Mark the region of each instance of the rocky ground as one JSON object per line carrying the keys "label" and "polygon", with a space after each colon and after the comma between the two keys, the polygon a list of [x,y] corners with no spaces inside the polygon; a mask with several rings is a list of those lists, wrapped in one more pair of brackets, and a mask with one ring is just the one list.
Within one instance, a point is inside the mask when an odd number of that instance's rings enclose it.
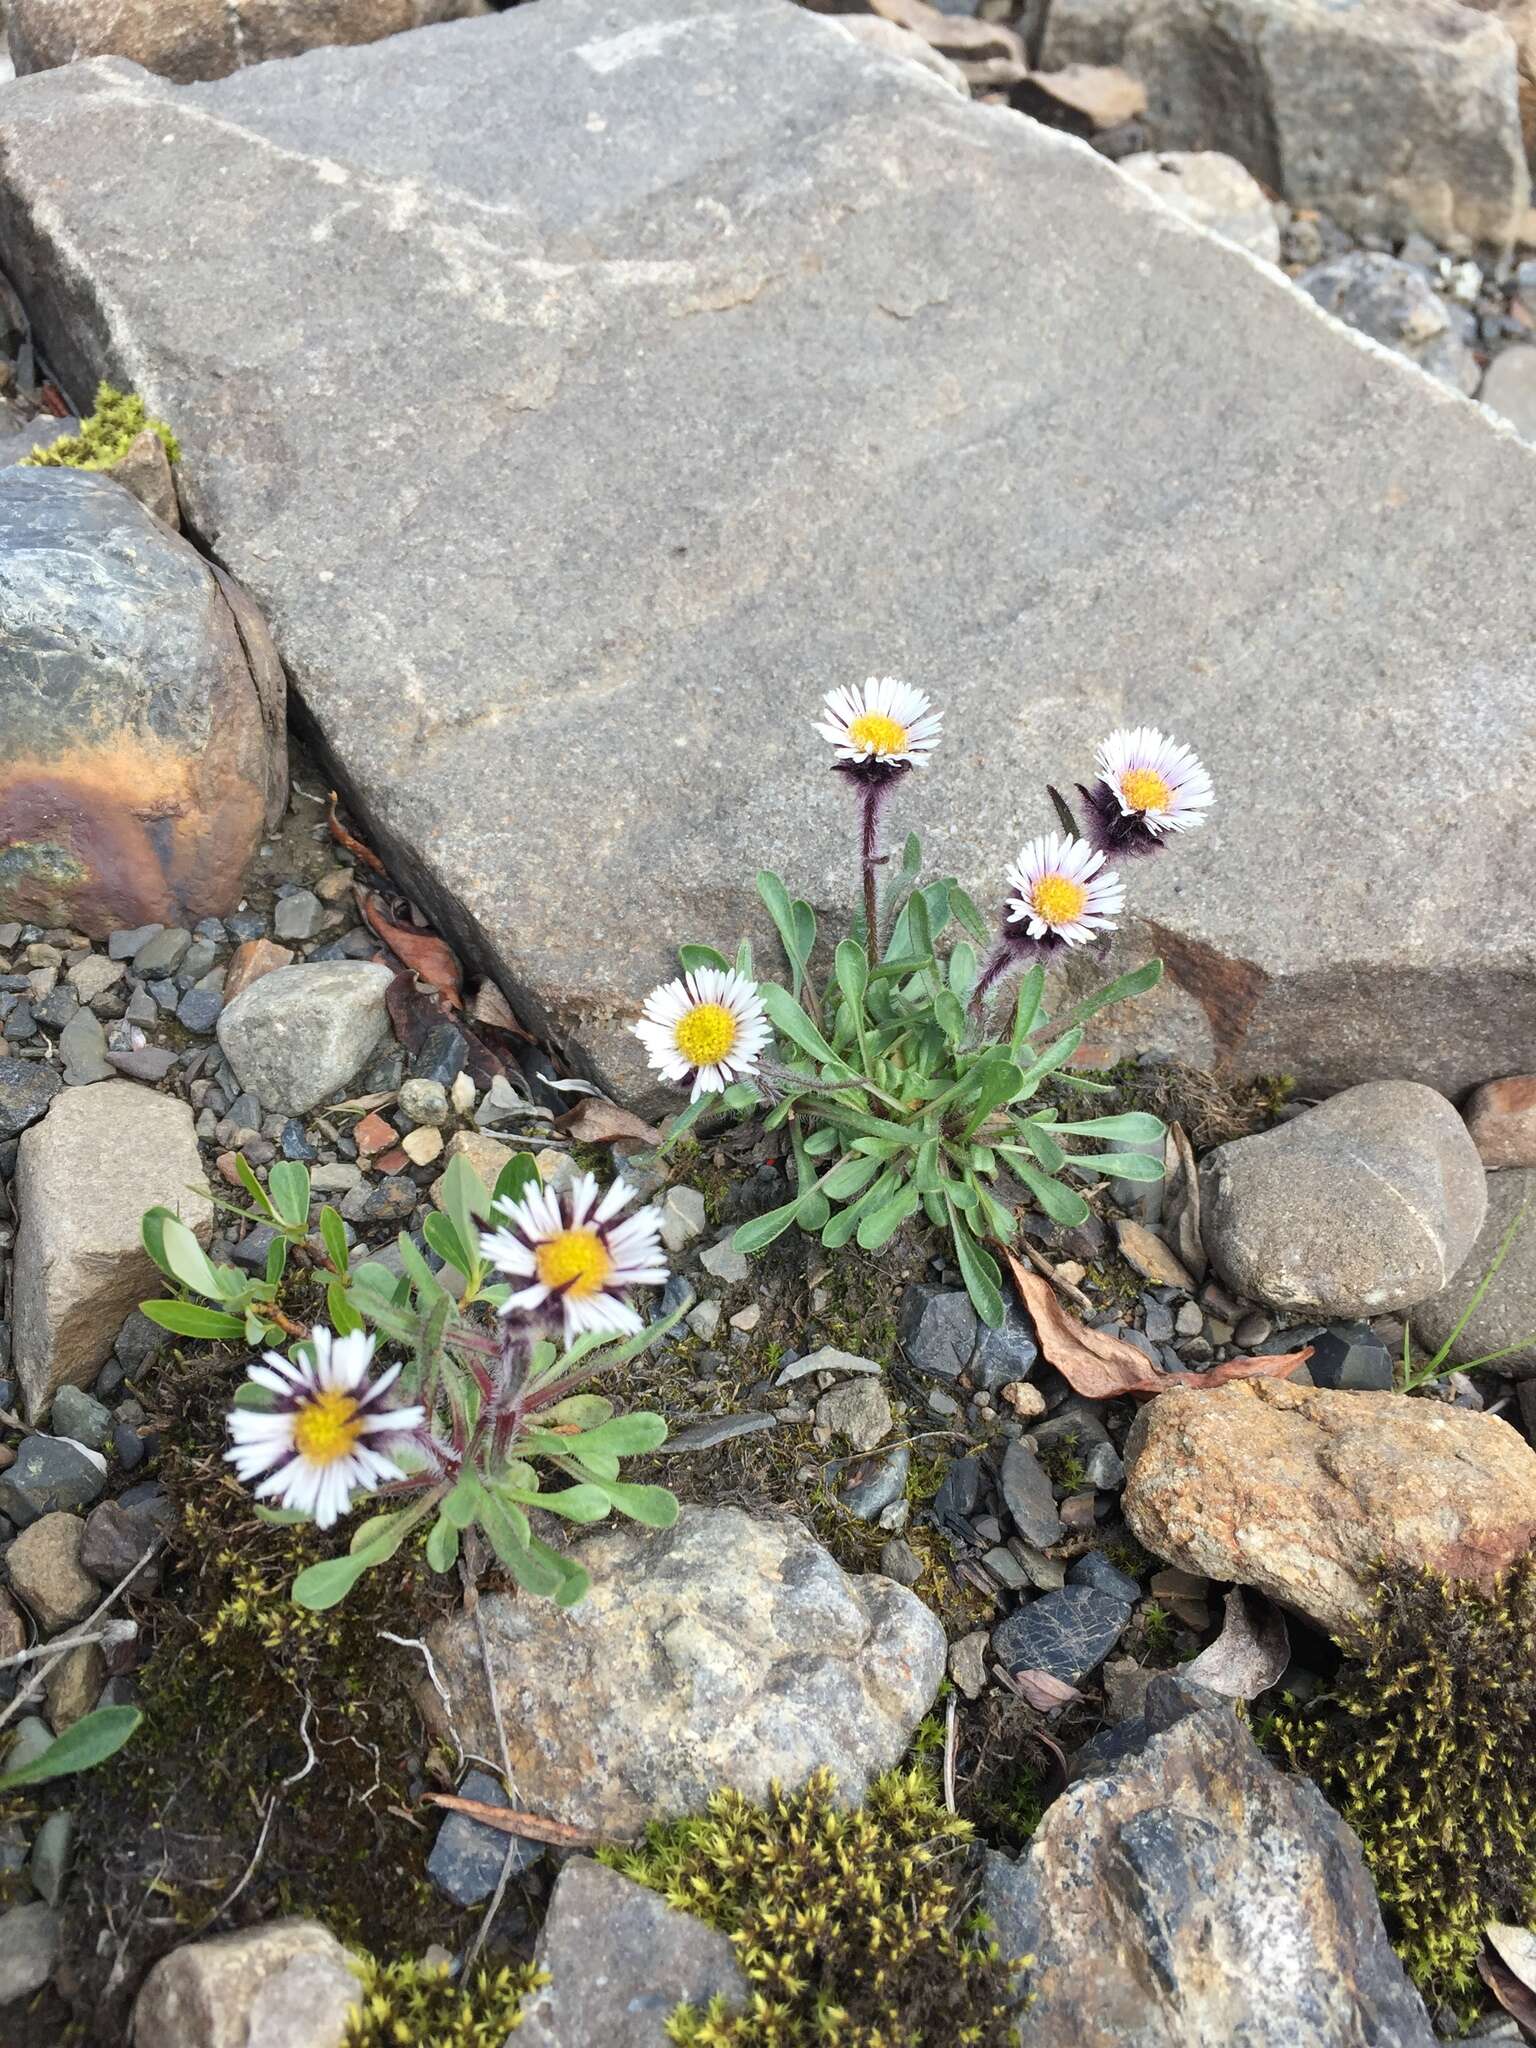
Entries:
{"label": "rocky ground", "polygon": [[[894,2010],[915,2042],[1174,2048],[1536,2038],[1536,1242],[1530,938],[1510,873],[1529,837],[1526,589],[1506,562],[1536,434],[1536,255],[1525,144],[1536,33],[1524,9],[1240,0],[1218,40],[1196,0],[949,12],[895,0],[829,25],[750,1],[614,22],[589,0],[538,0],[498,26],[458,0],[337,0],[334,52],[250,71],[313,40],[282,0],[146,16],[126,53],[188,90],[72,65],[128,32],[98,0],[9,0],[18,85],[0,84],[0,182],[20,288],[0,291],[0,1310],[0,1766],[24,1768],[101,1706],[143,1710],[132,1742],[97,1768],[0,1790],[0,2036],[20,2047],[367,2048],[374,2040],[767,2044],[745,2003],[806,1975],[873,2045]],[[1167,952],[1170,993],[1091,1047],[1116,1109],[1164,1120],[1163,1181],[1101,1178],[1070,1228],[1000,1182],[1020,1225],[1001,1328],[980,1321],[948,1240],[913,1222],[876,1254],[790,1232],[749,1258],[733,1234],[792,1196],[785,1137],[720,1115],[663,1144],[675,1101],[635,1090],[631,1017],[674,913],[732,942],[744,899],[722,864],[761,839],[820,898],[843,885],[820,810],[784,799],[783,677],[847,666],[847,592],[922,665],[989,620],[956,682],[963,802],[922,819],[957,868],[1014,825],[1019,645],[1062,671],[1055,726],[1121,713],[1127,661],[1218,762],[1217,880],[1170,887],[1128,938]],[[439,1272],[445,1172],[462,1158],[489,1184],[522,1151],[551,1190],[621,1171],[660,1208],[670,1279],[644,1302],[657,1336],[605,1391],[666,1419],[666,1443],[625,1469],[682,1500],[674,1527],[548,1528],[592,1573],[576,1608],[528,1598],[473,1539],[448,1572],[406,1548],[334,1610],[295,1607],[289,1585],[346,1536],[258,1520],[223,1455],[246,1345],[172,1334],[138,1306],[165,1289],[140,1235],[146,1209],[175,1208],[216,1263],[262,1277],[278,1233],[240,1213],[283,1163],[302,1164],[354,1257]],[[87,358],[139,366],[160,419],[109,395],[70,466],[16,466],[81,427]],[[545,79],[527,160],[476,143],[530,65]],[[319,1239],[295,1256],[277,1304],[296,1334],[326,1310]],[[999,568],[995,521],[1026,458],[1037,481],[1009,542],[1041,587]],[[237,334],[211,288],[240,244],[256,267]],[[772,644],[757,690],[722,696],[723,651]],[[202,210],[174,286],[158,258],[194,184]],[[1449,499],[1459,547],[1454,603],[1427,568]],[[807,1845],[825,1834],[868,1879],[856,1904]],[[1280,280],[1437,382],[1340,339]],[[829,1914],[800,1956],[773,1891]],[[833,622],[793,645],[758,610],[766,587],[782,616]],[[827,320],[846,322],[845,381],[825,394]],[[378,308],[391,308],[388,413],[376,407]],[[964,1947],[971,1905],[991,1916],[999,1959]],[[937,535],[889,580],[886,535]],[[508,522],[505,460],[541,518]],[[718,2034],[663,2029],[716,1998]],[[611,742],[643,672],[645,729]],[[607,135],[630,152],[616,219]],[[1127,183],[1034,124],[1089,140]]]}

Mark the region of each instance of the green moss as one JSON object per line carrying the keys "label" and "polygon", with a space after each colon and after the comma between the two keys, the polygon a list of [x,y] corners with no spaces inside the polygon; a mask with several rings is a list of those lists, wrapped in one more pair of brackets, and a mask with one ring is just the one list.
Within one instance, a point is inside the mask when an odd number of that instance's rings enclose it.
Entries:
{"label": "green moss", "polygon": [[1479,1989],[1475,1963],[1488,1920],[1526,1922],[1536,1915],[1536,1553],[1529,1553],[1485,1592],[1423,1571],[1397,1569],[1380,1575],[1378,1607],[1360,1650],[1347,1655],[1331,1693],[1308,1708],[1282,1712],[1277,1733],[1288,1758],[1312,1776],[1358,1835],[1396,1945],[1410,1973],[1427,1996],[1469,2008]]}
{"label": "green moss", "polygon": [[357,1965],[362,1984],[362,2003],[349,2024],[342,2048],[501,2048],[509,2033],[522,2026],[523,2000],[548,1977],[526,1962],[492,1972],[481,1969],[465,1987],[454,1982],[448,1965],[405,1960],[385,1965],[363,1956]]}
{"label": "green moss", "polygon": [[1140,1605],[1139,1618],[1145,1643],[1150,1651],[1164,1655],[1172,1655],[1175,1644],[1175,1623],[1172,1615],[1157,1602],[1149,1600]]}
{"label": "green moss", "polygon": [[820,1772],[794,1797],[774,1791],[763,1808],[730,1791],[719,1793],[701,1817],[652,1826],[638,1849],[602,1851],[603,1859],[729,1935],[755,1995],[745,2011],[733,2015],[722,2000],[705,2012],[683,2005],[668,2020],[667,2036],[681,2048],[972,2048],[1014,2048],[1018,1964],[1004,1959],[967,1912],[964,1854],[972,1830],[945,1810],[930,1775],[920,1767],[881,1776],[855,1811],[838,1807],[831,1775]]}
{"label": "green moss", "polygon": [[147,428],[157,433],[172,464],[180,461],[181,449],[175,434],[164,421],[149,417],[139,395],[122,393],[104,381],[98,386],[94,411],[82,420],[80,434],[61,438],[46,446],[36,447],[23,461],[23,466],[66,467],[95,471],[110,469],[125,453],[134,440]]}

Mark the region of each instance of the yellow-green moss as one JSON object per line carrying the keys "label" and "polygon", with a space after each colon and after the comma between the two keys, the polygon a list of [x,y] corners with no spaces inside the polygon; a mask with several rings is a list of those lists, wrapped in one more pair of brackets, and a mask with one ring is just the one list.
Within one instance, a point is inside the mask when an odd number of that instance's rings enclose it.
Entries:
{"label": "yellow-green moss", "polygon": [[22,462],[22,466],[66,467],[100,472],[113,466],[146,428],[157,434],[171,463],[180,461],[181,451],[178,440],[166,421],[149,417],[139,395],[120,392],[104,381],[98,387],[94,411],[82,420],[80,434],[63,437],[48,445],[36,447]]}
{"label": "yellow-green moss", "polygon": [[1536,1553],[1529,1553],[1485,1592],[1428,1572],[1397,1569],[1380,1575],[1378,1608],[1361,1649],[1346,1658],[1331,1693],[1309,1708],[1283,1711],[1275,1731],[1289,1759],[1310,1774],[1359,1836],[1396,1945],[1413,1979],[1429,1997],[1468,2007],[1479,1991],[1475,1965],[1485,1923],[1494,1920],[1525,1922],[1536,1916]]}
{"label": "yellow-green moss", "polygon": [[701,1817],[653,1825],[638,1848],[604,1850],[603,1859],[729,1935],[754,1996],[741,2013],[716,2000],[707,2012],[683,2005],[668,2020],[668,2037],[682,2048],[962,2048],[1015,2048],[1020,1994],[1014,1979],[1024,1964],[1006,1960],[967,1911],[966,1852],[972,1829],[945,1810],[930,1772],[919,1766],[878,1777],[857,1810],[839,1808],[831,1775],[821,1771],[793,1797],[774,1790],[766,1806],[755,1806],[733,1790],[719,1793]]}
{"label": "yellow-green moss", "polygon": [[385,1965],[365,1955],[356,1962],[362,1985],[362,2002],[349,2023],[343,2048],[502,2048],[507,2036],[523,2024],[523,2000],[548,1977],[529,1963],[478,1971],[466,1985],[455,1983],[448,1965],[405,1960]]}

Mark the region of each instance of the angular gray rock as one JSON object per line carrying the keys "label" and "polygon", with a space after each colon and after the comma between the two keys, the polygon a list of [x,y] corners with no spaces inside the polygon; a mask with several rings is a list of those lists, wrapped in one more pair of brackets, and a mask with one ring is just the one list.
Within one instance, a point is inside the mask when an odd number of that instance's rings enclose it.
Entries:
{"label": "angular gray rock", "polygon": [[1457,1366],[1496,1353],[1504,1354],[1492,1370],[1518,1378],[1536,1378],[1536,1169],[1514,1168],[1489,1174],[1487,1212],[1481,1233],[1453,1280],[1442,1292],[1414,1307],[1409,1321],[1420,1353],[1435,1354],[1450,1338],[1512,1229],[1515,1233],[1496,1276],[1449,1349],[1448,1362]]}
{"label": "angular gray rock", "polygon": [[891,1430],[893,1418],[888,1398],[880,1381],[866,1376],[857,1376],[822,1394],[816,1406],[815,1417],[817,1426],[846,1441],[858,1453],[868,1452],[881,1443]]}
{"label": "angular gray rock", "polygon": [[341,2048],[350,2012],[361,2003],[360,1986],[345,1949],[324,1927],[295,1917],[187,1944],[164,1957],[149,1973],[133,2007],[134,2040],[160,2048],[272,2048]]}
{"label": "angular gray rock", "polygon": [[1310,268],[1298,276],[1297,283],[1327,312],[1414,362],[1451,389],[1468,396],[1477,391],[1481,372],[1471,349],[1454,323],[1444,298],[1436,293],[1419,267],[1384,253],[1356,249]]}
{"label": "angular gray rock", "polygon": [[52,1906],[40,1900],[12,1907],[0,1916],[0,2006],[11,2004],[41,1989],[52,1974],[61,1950],[63,1929],[61,1917]]}
{"label": "angular gray rock", "polygon": [[1280,236],[1272,205],[1255,179],[1236,159],[1211,150],[1173,151],[1138,152],[1119,160],[1119,170],[1180,214],[1271,263],[1280,262]]}
{"label": "angular gray rock", "polygon": [[188,1105],[128,1081],[114,1080],[64,1091],[20,1141],[16,1181],[20,1218],[14,1268],[14,1362],[29,1422],[41,1419],[60,1384],[87,1385],[111,1352],[117,1331],[136,1304],[162,1290],[163,1283],[141,1240],[143,1211],[160,1203],[174,1210],[204,1243],[211,1232],[213,1212]]}
{"label": "angular gray rock", "polygon": [[[944,1675],[945,1639],[937,1620],[914,1594],[877,1575],[850,1577],[797,1523],[759,1521],[735,1509],[685,1507],[673,1530],[647,1531],[625,1523],[584,1538],[578,1555],[591,1574],[591,1591],[572,1608],[492,1593],[480,1602],[521,1806],[618,1837],[637,1833],[649,1819],[698,1811],[721,1785],[761,1799],[772,1780],[795,1788],[821,1764],[830,1768],[850,1801],[900,1756]],[[475,1630],[460,1617],[441,1623],[429,1638],[461,1741],[470,1753],[486,1755],[497,1739]],[[422,1684],[417,1699],[433,1728],[444,1728],[444,1707],[430,1684]]]}
{"label": "angular gray rock", "polygon": [[1488,1178],[1466,1127],[1446,1098],[1416,1082],[1382,1081],[1352,1088],[1265,1133],[1217,1147],[1201,1164],[1201,1214],[1205,1249],[1225,1285],[1241,1298],[1324,1321],[1376,1316],[1428,1300],[1461,1269],[1484,1223]]}
{"label": "angular gray rock", "polygon": [[1050,69],[1073,61],[1121,64],[1146,87],[1149,105],[1141,121],[1157,148],[1225,150],[1294,205],[1320,207],[1353,232],[1402,237],[1416,229],[1442,245],[1457,237],[1502,248],[1514,239],[1531,192],[1517,102],[1516,45],[1503,23],[1442,0],[1225,0],[1215,9],[1208,0],[1053,0],[1043,58]]}
{"label": "angular gray rock", "polygon": [[988,1851],[982,1901],[1004,1953],[1032,1956],[1027,2040],[1036,2048],[1387,2048],[1434,2048],[1435,2034],[1388,1941],[1356,1838],[1307,1779],[1275,1771],[1227,1705],[1195,1705],[1200,1693],[1161,1675],[1150,1682],[1145,1716],[1112,1731],[1117,1756],[1052,1803],[1026,1854],[1016,1862]]}
{"label": "angular gray rock", "polygon": [[485,12],[485,0],[9,0],[9,40],[18,76],[98,56],[122,56],[170,78],[186,81],[221,77],[243,66],[296,55],[322,44],[356,44],[435,22]]}
{"label": "angular gray rock", "polygon": [[667,2018],[683,2001],[703,2009],[717,1995],[744,2006],[750,1991],[727,1936],[692,1916],[672,1910],[658,1893],[590,1859],[577,1856],[565,1866],[554,1889],[535,1958],[551,1979],[525,2003],[523,2021],[513,2036],[518,2048],[586,2048],[599,2041],[606,2048],[667,2048]]}
{"label": "angular gray rock", "polygon": [[0,781],[0,921],[18,917],[102,937],[116,926],[189,923],[236,909],[244,872],[266,824],[280,814],[286,794],[285,693],[281,666],[251,601],[112,480],[72,469],[0,470],[0,725],[7,734]]}
{"label": "angular gray rock", "polygon": [[[807,730],[818,687],[889,664],[949,702],[952,732],[987,734],[985,773],[957,740],[903,790],[900,814],[988,906],[1022,832],[1050,825],[1019,791],[1089,771],[1094,744],[1117,722],[1154,719],[1201,749],[1223,798],[1206,832],[1134,876],[1120,958],[1157,946],[1170,964],[1162,991],[1093,1030],[1096,1048],[1133,1045],[1334,1086],[1378,1072],[1382,1046],[1448,1091],[1536,1064],[1531,923],[1503,878],[1536,808],[1528,757],[1536,683],[1525,571],[1507,545],[1529,516],[1533,455],[1514,435],[1324,319],[1289,283],[1174,219],[1083,147],[862,48],[833,23],[774,0],[632,0],[618,26],[606,0],[566,0],[302,59],[302,79],[271,65],[186,89],[102,63],[20,80],[0,111],[0,212],[9,267],[71,392],[123,365],[182,438],[185,509],[263,606],[308,716],[375,836],[449,935],[481,951],[526,1018],[580,1048],[615,1087],[640,1086],[640,1049],[625,1027],[683,939],[765,934],[750,874],[773,865],[821,909],[847,902],[849,810]],[[377,399],[378,361],[358,337],[389,332],[390,431],[358,435]],[[1396,93],[1387,134],[1435,137],[1443,115]],[[1421,832],[1424,804],[1455,806],[1456,834]],[[1496,121],[1466,124],[1483,162],[1503,149]],[[1442,744],[1466,728],[1468,678],[1477,679],[1477,743]],[[509,523],[510,474],[541,515]],[[228,295],[228,250],[244,252],[239,306]],[[580,784],[587,829],[572,833],[568,790]]]}
{"label": "angular gray rock", "polygon": [[44,1115],[51,1101],[62,1086],[62,1077],[49,1062],[0,1056],[0,1142],[14,1138]]}
{"label": "angular gray rock", "polygon": [[244,1090],[249,1090],[268,1112],[299,1116],[353,1079],[390,1027],[384,999],[393,977],[382,963],[339,960],[309,962],[273,970],[249,987],[221,1012],[217,1026],[218,1042]]}
{"label": "angular gray rock", "polygon": [[1011,1671],[1042,1670],[1065,1683],[1078,1684],[1101,1664],[1118,1641],[1130,1619],[1130,1606],[1093,1586],[1077,1584],[1050,1591],[1012,1613],[991,1632],[992,1653]]}

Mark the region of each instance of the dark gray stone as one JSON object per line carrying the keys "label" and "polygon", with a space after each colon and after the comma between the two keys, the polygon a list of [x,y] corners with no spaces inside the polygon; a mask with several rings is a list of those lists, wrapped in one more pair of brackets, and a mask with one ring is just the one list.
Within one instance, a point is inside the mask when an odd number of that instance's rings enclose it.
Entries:
{"label": "dark gray stone", "polygon": [[[982,1901],[1004,1954],[1030,1956],[1029,2048],[1189,2048],[1195,2042],[1262,2048],[1434,2048],[1434,2032],[1388,1941],[1355,1837],[1306,1778],[1272,1768],[1227,1704],[1163,1676],[1148,1686],[1146,1715],[1109,1732],[1118,1745],[1050,1807],[1023,1858],[986,1853]],[[1092,1969],[1084,1969],[1084,1928],[1092,1930]]]}
{"label": "dark gray stone", "polygon": [[[545,1845],[495,1828],[468,1815],[449,1810],[443,1820],[427,1864],[427,1875],[438,1888],[461,1907],[473,1907],[491,1895],[500,1880],[509,1843],[515,1849],[511,1875],[520,1876],[543,1857]],[[499,1781],[481,1769],[469,1770],[458,1789],[458,1796],[505,1809],[512,1805]]]}
{"label": "dark gray stone", "polygon": [[144,947],[165,928],[160,925],[152,923],[129,929],[115,930],[108,935],[107,952],[109,959],[133,961],[140,949]]}
{"label": "dark gray stone", "polygon": [[177,1006],[177,1018],[185,1029],[198,1035],[208,1035],[214,1031],[224,1007],[222,994],[218,991],[193,987],[184,994]]}
{"label": "dark gray stone", "polygon": [[1381,343],[1405,355],[1437,379],[1468,396],[1476,391],[1481,373],[1472,351],[1456,332],[1450,307],[1415,267],[1386,254],[1357,250],[1309,269],[1296,281],[1327,311]]}
{"label": "dark gray stone", "polygon": [[35,1434],[23,1438],[14,1463],[0,1477],[0,1511],[21,1529],[44,1514],[63,1509],[78,1509],[92,1504],[104,1490],[107,1477],[104,1461],[90,1456],[81,1446],[59,1437]]}
{"label": "dark gray stone", "polygon": [[1357,1322],[1327,1329],[1313,1341],[1313,1354],[1307,1365],[1313,1385],[1326,1388],[1391,1391],[1394,1384],[1393,1357],[1386,1344],[1367,1323]]}
{"label": "dark gray stone", "polygon": [[133,1310],[125,1320],[118,1334],[114,1347],[114,1354],[129,1374],[135,1372],[165,1347],[169,1340],[167,1333],[137,1310]]}
{"label": "dark gray stone", "polygon": [[411,1078],[433,1080],[447,1088],[463,1069],[467,1055],[467,1042],[462,1032],[450,1022],[445,1021],[429,1029],[408,1065]]}
{"label": "dark gray stone", "polygon": [[686,1428],[669,1438],[664,1449],[673,1452],[686,1452],[707,1450],[738,1437],[775,1429],[778,1418],[771,1414],[744,1412],[711,1419]]}
{"label": "dark gray stone", "polygon": [[301,942],[317,936],[324,922],[327,911],[317,896],[309,889],[299,889],[281,899],[276,905],[273,926],[276,938],[284,943]]}
{"label": "dark gray stone", "polygon": [[937,1524],[953,1535],[967,1540],[971,1534],[969,1519],[975,1512],[982,1495],[983,1475],[980,1460],[972,1454],[951,1460],[933,1500],[931,1511]]}
{"label": "dark gray stone", "polygon": [[111,1411],[89,1393],[75,1385],[60,1386],[55,1394],[50,1418],[53,1430],[58,1436],[70,1438],[98,1451],[103,1450],[111,1432],[113,1419]]}
{"label": "dark gray stone", "polygon": [[53,1097],[62,1085],[62,1078],[55,1068],[43,1061],[0,1056],[0,1139],[13,1139],[44,1115]]}
{"label": "dark gray stone", "polygon": [[1007,1445],[1001,1465],[999,1481],[1004,1503],[1020,1535],[1037,1548],[1044,1549],[1061,1540],[1065,1532],[1057,1510],[1052,1485],[1033,1451],[1020,1440],[1012,1440]]}
{"label": "dark gray stone", "polygon": [[1077,1684],[1095,1670],[1117,1643],[1130,1618],[1130,1606],[1093,1587],[1080,1584],[1045,1593],[1001,1622],[992,1632],[992,1651],[1012,1671],[1038,1668],[1067,1683]]}
{"label": "dark gray stone", "polygon": [[177,1061],[177,1054],[163,1048],[145,1047],[140,1049],[123,1051],[108,1050],[107,1059],[112,1069],[138,1081],[151,1085],[163,1080]]}
{"label": "dark gray stone", "polygon": [[968,1367],[975,1348],[980,1323],[965,1291],[936,1287],[926,1282],[909,1287],[902,1299],[898,1330],[899,1340],[909,1362],[919,1370],[953,1380]]}
{"label": "dark gray stone", "polygon": [[78,1009],[65,1026],[58,1041],[58,1053],[64,1064],[65,1082],[69,1085],[83,1085],[112,1078],[116,1070],[107,1056],[105,1031],[99,1018],[88,1009]]}
{"label": "dark gray stone", "polygon": [[[1009,737],[981,775],[952,747],[903,788],[899,827],[943,827],[946,865],[989,902],[1029,764],[1082,773],[1122,703],[1127,645],[1166,726],[1200,747],[1226,796],[1212,832],[1139,869],[1119,954],[1140,961],[1162,925],[1176,969],[1154,1006],[1134,1006],[1095,1037],[1333,1086],[1379,1070],[1380,1048],[1449,1090],[1536,1065],[1529,919],[1510,891],[1459,886],[1530,838],[1536,778],[1508,772],[1530,726],[1536,678],[1525,575],[1506,544],[1529,518],[1532,452],[1476,407],[1445,405],[1410,365],[1367,346],[1233,248],[1179,220],[1071,139],[978,105],[774,0],[564,0],[182,88],[109,66],[67,65],[6,96],[1,186],[8,265],[70,387],[119,361],[183,437],[186,509],[271,616],[297,691],[386,855],[409,854],[411,887],[443,931],[473,945],[532,1025],[552,1024],[622,1090],[643,1067],[627,1021],[689,930],[767,932],[749,872],[760,863],[829,898],[846,870],[846,794],[810,758],[785,693],[864,672],[877,642],[932,684],[967,633],[967,717]],[[1422,848],[1423,732],[1459,729],[1469,674],[1494,712],[1455,787],[1471,843]],[[1274,850],[1294,837],[1294,788],[1309,789],[1316,838],[1276,911]],[[391,434],[344,434],[375,403],[379,366],[358,335],[389,333]],[[539,511],[507,567],[506,436]],[[1235,734],[1264,727],[1291,765],[1285,778],[1253,778]],[[1017,716],[1023,667],[1063,676],[1062,706]],[[508,734],[517,733],[516,861],[506,859]],[[922,574],[897,575],[890,534],[924,535]],[[1082,450],[1113,450],[1112,486],[1081,490]],[[1166,381],[1158,405],[1127,358],[1126,334]],[[428,467],[435,518],[400,537]],[[633,709],[620,748],[592,696]],[[240,318],[229,316],[229,250],[243,252]],[[1456,478],[1455,551],[1444,549],[1446,477]],[[570,787],[602,831],[571,831]],[[1416,1028],[1395,1028],[1411,978]],[[444,295],[460,315],[444,360]]]}
{"label": "dark gray stone", "polygon": [[1025,1379],[1038,1360],[1038,1349],[1031,1321],[1020,1304],[1009,1302],[1003,1325],[995,1331],[981,1325],[969,1368],[971,1379],[980,1391],[994,1392],[1006,1385]]}
{"label": "dark gray stone", "polygon": [[1076,1559],[1066,1568],[1067,1584],[1090,1586],[1112,1599],[1131,1605],[1141,1598],[1141,1589],[1137,1581],[1115,1566],[1101,1550],[1091,1550]]}
{"label": "dark gray stone", "polygon": [[192,943],[190,931],[180,925],[154,930],[132,958],[133,973],[142,980],[151,981],[176,975]]}

